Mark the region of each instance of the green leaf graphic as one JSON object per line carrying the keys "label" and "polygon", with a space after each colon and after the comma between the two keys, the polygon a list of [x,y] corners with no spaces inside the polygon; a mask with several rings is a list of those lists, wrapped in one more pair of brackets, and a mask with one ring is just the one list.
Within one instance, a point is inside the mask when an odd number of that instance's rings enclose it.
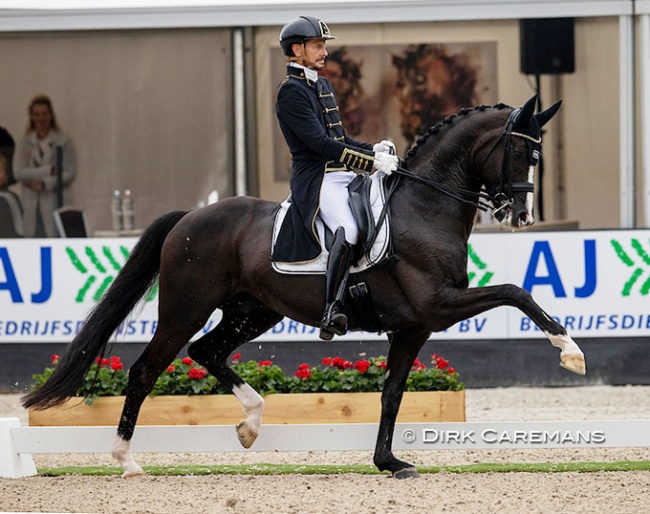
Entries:
{"label": "green leaf graphic", "polygon": [[[98,302],[106,292],[128,259],[130,252],[125,246],[120,246],[117,258],[109,246],[101,246],[100,251],[90,246],[85,246],[83,255],[79,256],[72,247],[66,247],[65,251],[74,269],[85,276],[84,282],[76,293],[75,303],[82,303],[91,295],[93,301]],[[157,297],[158,286],[157,280],[145,294],[145,302],[151,302]]]}
{"label": "green leaf graphic", "polygon": [[477,253],[474,250],[471,244],[468,244],[468,268],[472,266],[478,269],[478,271],[473,271],[468,269],[468,280],[471,286],[475,278],[478,280],[476,287],[483,287],[487,285],[493,277],[494,273],[487,270],[487,264],[481,260]]}
{"label": "green leaf graphic", "polygon": [[[619,260],[628,268],[633,268],[632,274],[624,284],[621,292],[621,296],[626,297],[630,296],[637,283],[640,283],[638,290],[641,296],[647,296],[650,292],[650,256],[639,240],[633,237],[630,241],[631,251],[627,251],[619,241],[612,239],[610,242]],[[643,281],[642,277],[648,273],[648,275]]]}

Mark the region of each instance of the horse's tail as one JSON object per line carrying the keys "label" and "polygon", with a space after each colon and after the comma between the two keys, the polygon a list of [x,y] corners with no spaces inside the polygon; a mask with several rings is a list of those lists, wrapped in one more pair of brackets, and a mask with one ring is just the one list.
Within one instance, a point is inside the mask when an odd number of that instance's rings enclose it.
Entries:
{"label": "horse's tail", "polygon": [[97,356],[103,355],[110,337],[156,280],[160,267],[160,255],[164,240],[172,229],[187,212],[175,211],[162,216],[151,224],[144,232],[135,246],[128,260],[98,304],[92,309],[80,331],[69,345],[66,352],[45,384],[23,397],[22,404],[27,408],[45,409],[62,403],[75,394]]}

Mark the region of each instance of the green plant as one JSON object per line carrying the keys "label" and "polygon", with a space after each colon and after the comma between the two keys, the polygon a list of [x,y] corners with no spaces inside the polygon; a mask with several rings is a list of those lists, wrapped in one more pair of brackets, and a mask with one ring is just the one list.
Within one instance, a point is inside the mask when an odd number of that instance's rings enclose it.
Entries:
{"label": "green plant", "polygon": [[[119,357],[112,355],[109,359],[97,358],[90,368],[82,384],[76,391],[76,396],[80,396],[85,398],[85,403],[90,405],[95,398],[102,396],[119,396],[124,394],[128,383],[128,376],[124,371],[124,367]],[[54,371],[55,367],[58,363],[60,357],[56,354],[51,355],[52,367],[46,367],[42,374],[36,374],[32,376],[36,381],[33,387],[35,389],[44,384]]]}
{"label": "green plant", "polygon": [[[231,357],[231,369],[263,396],[278,393],[355,392],[378,392],[382,390],[387,368],[386,358],[382,356],[368,359],[363,358],[353,363],[339,357],[324,357],[320,365],[311,367],[304,362],[292,376],[287,376],[280,367],[269,361],[242,361],[240,353]],[[189,357],[174,361],[159,377],[150,395],[179,395],[230,394],[230,390]],[[108,359],[97,359],[86,376],[83,384],[77,391],[77,396],[83,396],[89,405],[95,397],[123,395],[129,379],[118,356]],[[430,368],[416,359],[408,376],[406,391],[458,391],[464,388],[457,371],[443,358],[434,353]],[[52,367],[47,367],[42,374],[32,376],[36,381],[34,388],[40,387],[50,377],[59,359],[58,355],[52,355]]]}

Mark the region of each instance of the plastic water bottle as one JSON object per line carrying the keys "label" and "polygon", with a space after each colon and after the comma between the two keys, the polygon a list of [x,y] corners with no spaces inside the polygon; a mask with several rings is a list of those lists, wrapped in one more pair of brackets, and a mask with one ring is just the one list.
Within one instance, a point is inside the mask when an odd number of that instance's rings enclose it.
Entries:
{"label": "plastic water bottle", "polygon": [[130,190],[125,190],[124,195],[122,201],[122,210],[123,226],[123,230],[135,230],[134,208],[134,204],[132,196]]}
{"label": "plastic water bottle", "polygon": [[112,196],[111,206],[112,222],[112,227],[114,231],[121,231],[123,228],[122,203],[121,191],[115,190]]}

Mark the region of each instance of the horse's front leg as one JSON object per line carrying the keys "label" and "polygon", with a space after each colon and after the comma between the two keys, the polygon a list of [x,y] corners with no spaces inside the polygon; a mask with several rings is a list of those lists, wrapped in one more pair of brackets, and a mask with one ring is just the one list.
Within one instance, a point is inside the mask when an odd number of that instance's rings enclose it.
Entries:
{"label": "horse's front leg", "polygon": [[560,359],[560,365],[566,369],[580,375],[586,375],[586,367],[584,355],[580,348],[568,334],[564,327],[553,319],[538,305],[527,291],[513,284],[506,284],[488,287],[457,290],[450,294],[445,294],[445,300],[441,303],[436,312],[439,316],[451,325],[499,306],[515,306],[528,316],[543,332],[553,345],[561,350]]}
{"label": "horse's front leg", "polygon": [[389,335],[390,347],[387,362],[387,371],[381,399],[381,415],[377,441],[374,456],[374,462],[380,471],[390,471],[393,477],[400,479],[420,476],[412,464],[397,459],[392,452],[392,446],[395,424],[409,372],[418,353],[431,332],[421,329],[416,330],[395,332]]}

